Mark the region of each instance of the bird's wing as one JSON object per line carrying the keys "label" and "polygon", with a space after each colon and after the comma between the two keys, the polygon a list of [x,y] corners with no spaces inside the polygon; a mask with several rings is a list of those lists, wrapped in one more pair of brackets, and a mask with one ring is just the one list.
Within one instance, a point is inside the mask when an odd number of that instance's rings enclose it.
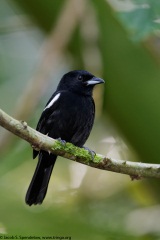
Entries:
{"label": "bird's wing", "polygon": [[57,108],[58,104],[58,100],[61,94],[60,92],[55,92],[47,103],[42,113],[37,125],[36,130],[44,134],[45,134],[49,133],[45,131],[47,130],[46,127],[46,119],[47,121],[52,113],[53,115],[53,113]]}
{"label": "bird's wing", "polygon": [[[42,113],[37,125],[36,130],[44,134],[48,134],[48,126],[47,121],[49,118],[57,108],[59,104],[58,103],[59,101],[58,100],[61,94],[60,92],[55,92],[49,100],[46,105]],[[35,150],[33,150],[33,158],[35,158],[38,154],[39,152]]]}

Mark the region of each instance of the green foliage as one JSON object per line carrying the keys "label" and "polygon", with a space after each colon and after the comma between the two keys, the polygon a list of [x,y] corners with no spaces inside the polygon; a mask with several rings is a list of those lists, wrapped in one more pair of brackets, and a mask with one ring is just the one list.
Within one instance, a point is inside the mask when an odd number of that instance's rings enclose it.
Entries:
{"label": "green foliage", "polygon": [[147,0],[141,1],[137,0],[133,0],[134,7],[130,11],[120,12],[119,15],[120,19],[125,27],[128,29],[131,35],[133,40],[139,41],[144,39],[155,33],[157,33],[160,29],[160,2],[155,0],[153,1]]}

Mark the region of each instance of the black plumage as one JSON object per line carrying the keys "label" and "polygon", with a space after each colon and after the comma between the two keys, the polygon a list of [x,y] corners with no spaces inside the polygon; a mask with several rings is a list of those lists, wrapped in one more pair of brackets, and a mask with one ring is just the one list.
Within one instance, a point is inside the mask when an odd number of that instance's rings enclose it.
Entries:
{"label": "black plumage", "polygon": [[[36,129],[40,132],[49,136],[56,139],[60,138],[66,142],[70,142],[79,147],[83,147],[91,131],[93,125],[95,113],[95,108],[94,101],[92,95],[93,87],[97,84],[104,83],[103,80],[94,76],[90,73],[86,71],[82,70],[76,70],[68,73],[63,76],[55,92],[51,97],[48,102],[40,118]],[[39,151],[33,150],[33,159],[38,155],[38,163],[33,177],[27,192],[26,197],[26,203],[31,206],[33,204],[41,204],[45,197],[47,190],[50,178],[57,156],[44,151]]]}

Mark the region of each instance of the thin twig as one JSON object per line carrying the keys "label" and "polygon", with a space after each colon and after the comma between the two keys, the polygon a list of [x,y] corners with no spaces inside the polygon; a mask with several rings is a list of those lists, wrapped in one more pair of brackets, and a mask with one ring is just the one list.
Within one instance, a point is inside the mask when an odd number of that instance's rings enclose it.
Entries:
{"label": "thin twig", "polygon": [[160,164],[152,164],[136,162],[133,162],[122,160],[111,159],[99,154],[95,154],[94,159],[88,151],[82,148],[75,147],[73,144],[69,143],[64,144],[58,141],[47,136],[42,134],[28,126],[26,122],[17,120],[13,118],[0,109],[0,125],[13,133],[28,142],[37,149],[41,149],[55,154],[84,164],[96,168],[111,171],[124,174],[130,175],[132,180],[135,179],[139,179],[143,177],[149,177],[160,178]]}

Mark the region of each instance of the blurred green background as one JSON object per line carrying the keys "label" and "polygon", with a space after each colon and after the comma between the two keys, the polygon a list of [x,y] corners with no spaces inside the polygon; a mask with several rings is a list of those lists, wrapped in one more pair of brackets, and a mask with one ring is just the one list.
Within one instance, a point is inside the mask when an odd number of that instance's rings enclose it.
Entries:
{"label": "blurred green background", "polygon": [[[95,151],[113,158],[154,163],[160,163],[160,38],[160,2],[155,0],[66,0],[0,0],[0,107],[15,118],[27,121],[30,126],[35,127],[41,112],[48,99],[56,87],[59,80],[64,73],[72,69],[85,69],[102,78],[106,81],[105,86],[97,86],[94,93],[96,104],[96,118],[93,130],[86,145]],[[108,239],[140,239],[145,240],[160,239],[160,205],[159,180],[151,179],[132,182],[128,176],[90,168],[59,157],[53,172],[46,199],[42,205],[29,207],[24,202],[25,194],[34,171],[37,161],[32,161],[32,149],[27,143],[8,133],[0,127],[0,230],[0,234],[31,236],[69,236],[73,239],[103,240]]]}

